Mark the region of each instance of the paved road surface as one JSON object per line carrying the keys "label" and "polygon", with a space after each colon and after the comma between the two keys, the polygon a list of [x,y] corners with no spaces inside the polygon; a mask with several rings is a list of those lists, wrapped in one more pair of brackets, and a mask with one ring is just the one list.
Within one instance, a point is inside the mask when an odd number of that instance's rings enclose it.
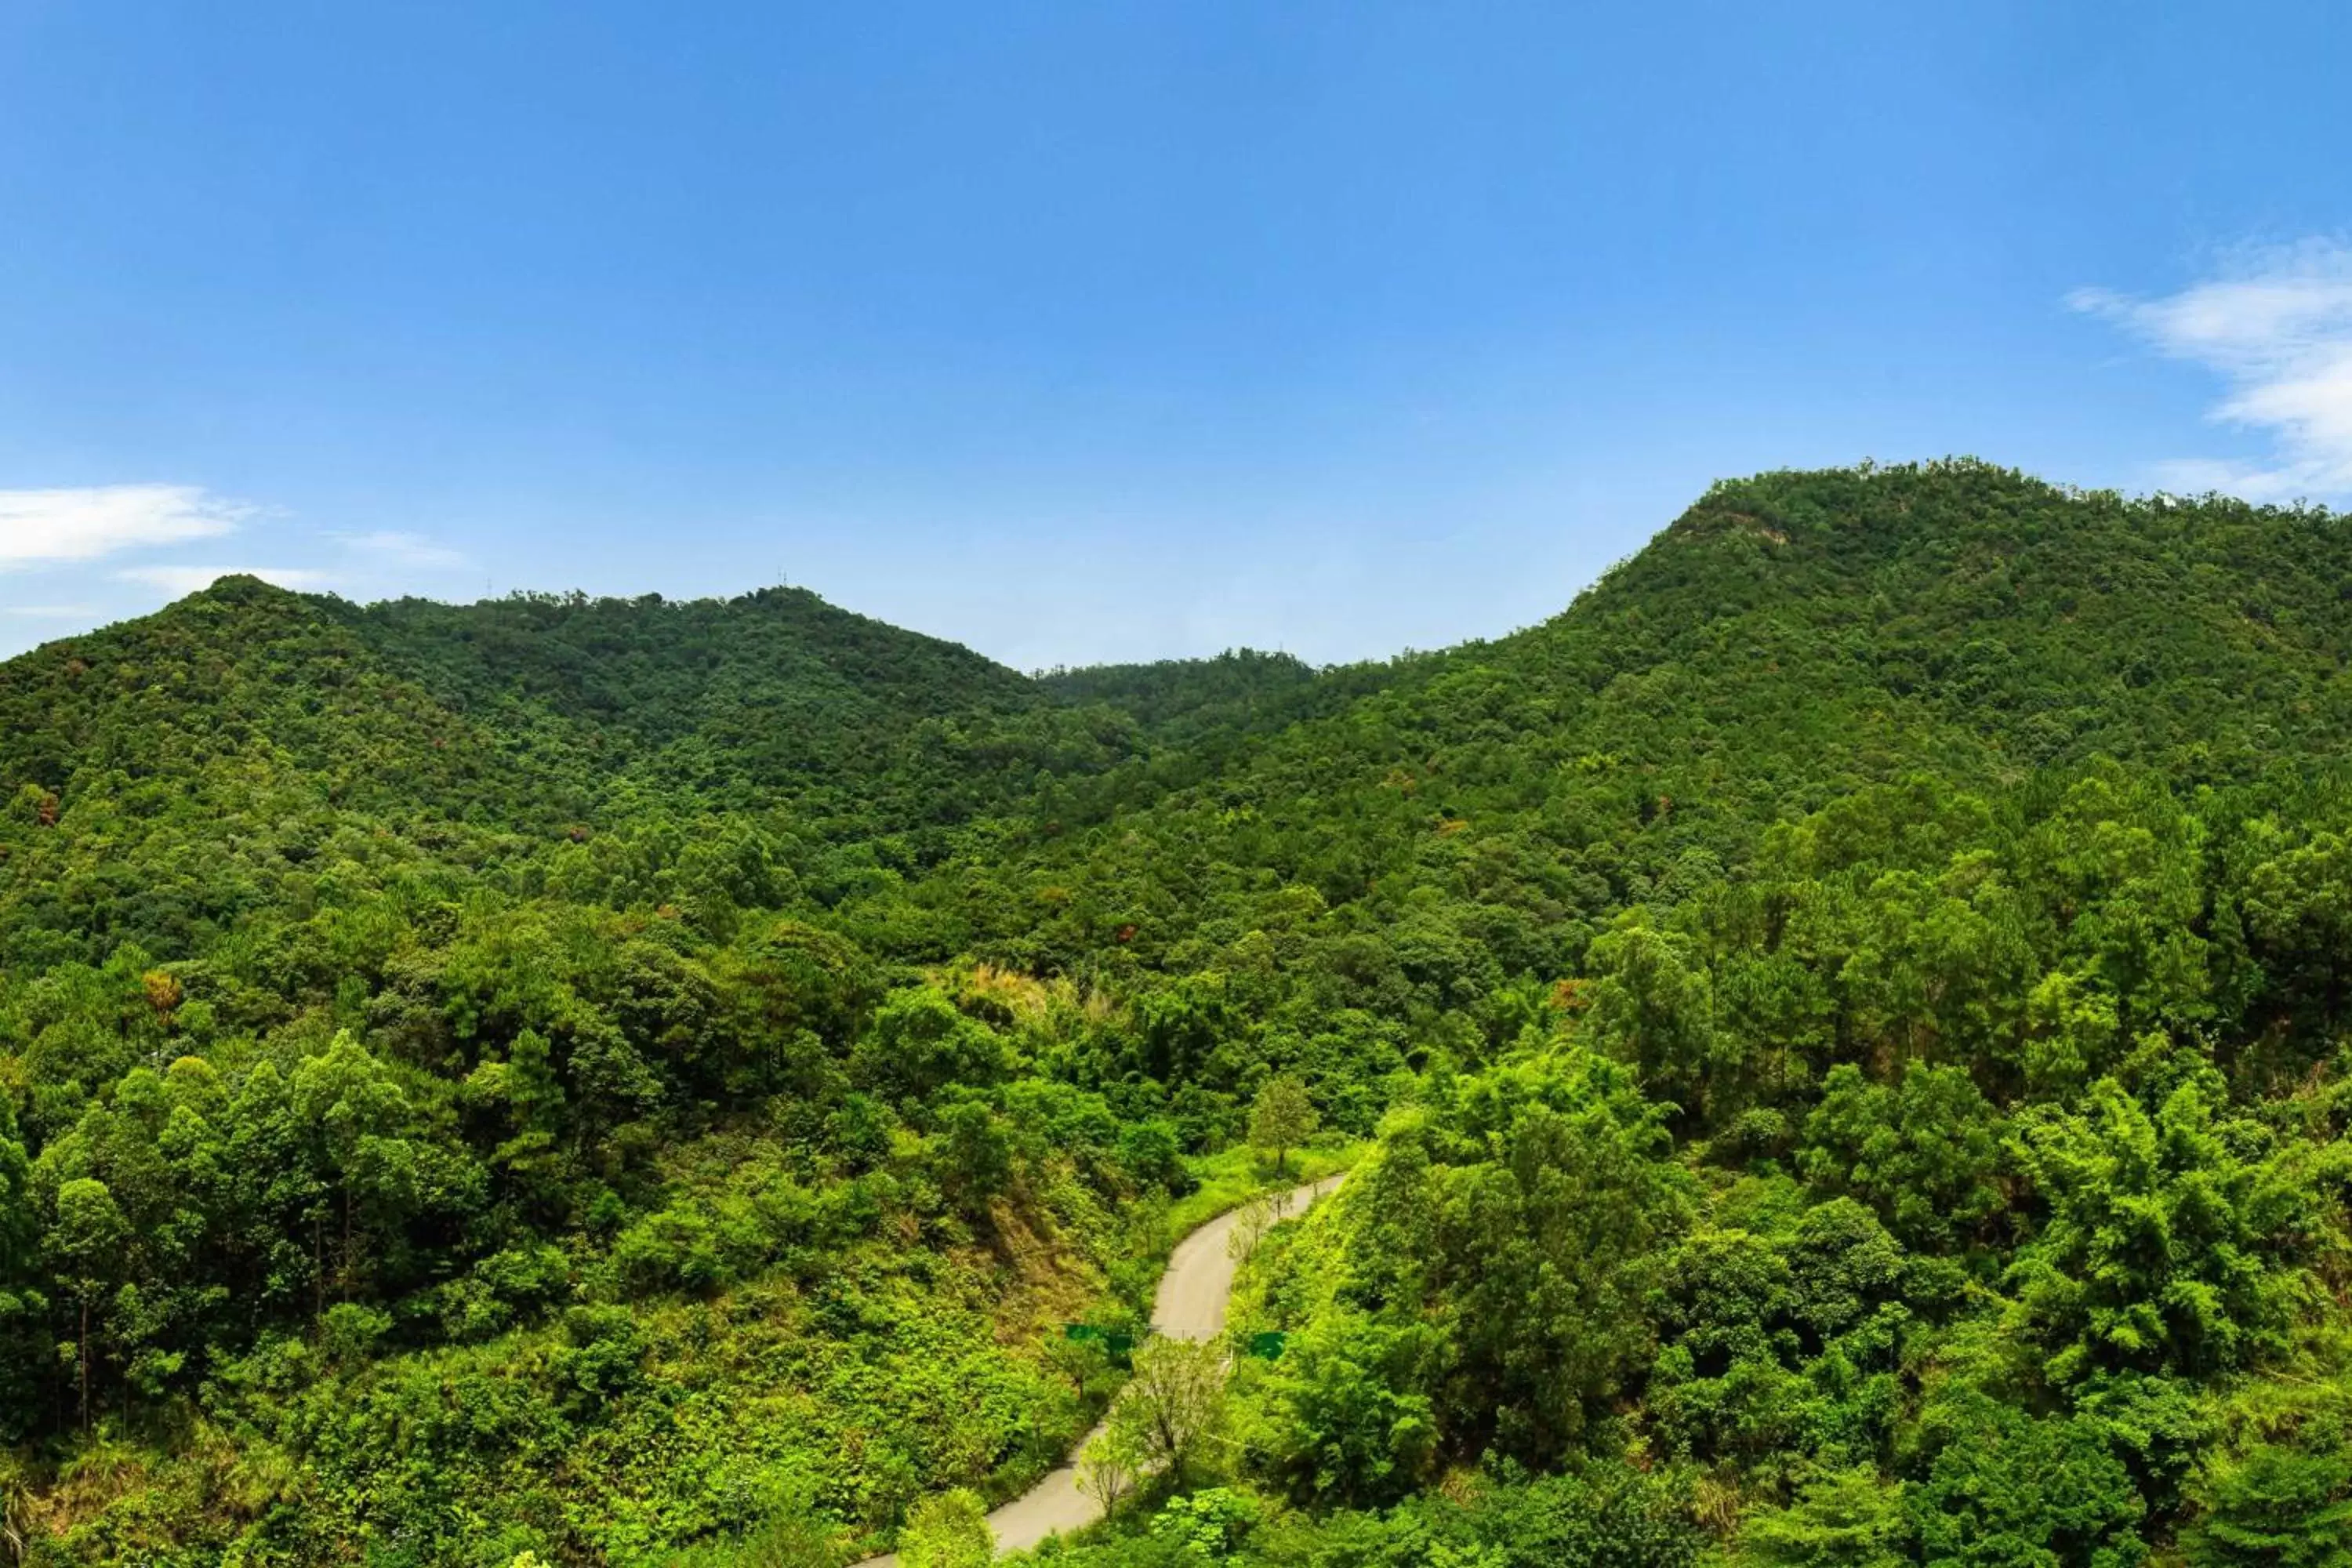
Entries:
{"label": "paved road surface", "polygon": [[[1152,1324],[1158,1332],[1194,1340],[1208,1340],[1221,1333],[1238,1261],[1231,1255],[1230,1237],[1241,1213],[1236,1209],[1213,1219],[1188,1235],[1174,1249],[1155,1299]],[[1027,1550],[1055,1533],[1069,1533],[1098,1520],[1101,1508],[1080,1486],[1074,1450],[1073,1462],[1055,1470],[1029,1491],[993,1510],[988,1517],[1000,1552]],[[1338,1185],[1343,1177],[1336,1175],[1292,1190],[1277,1198],[1285,1215],[1296,1215]],[[870,1558],[855,1568],[897,1568],[895,1554]]]}

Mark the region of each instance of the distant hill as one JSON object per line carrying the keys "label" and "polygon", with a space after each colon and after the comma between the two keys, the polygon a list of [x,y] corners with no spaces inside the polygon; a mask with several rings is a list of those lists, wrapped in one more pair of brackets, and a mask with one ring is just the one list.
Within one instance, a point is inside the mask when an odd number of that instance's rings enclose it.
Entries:
{"label": "distant hill", "polygon": [[[828,845],[895,838],[894,858],[935,858],[941,834],[986,812],[1020,812],[1048,784],[1125,770],[1110,798],[1152,795],[1151,761],[1212,733],[1221,742],[1280,725],[1318,677],[1292,660],[1278,668],[1283,706],[1253,707],[1224,670],[1233,658],[1037,681],[953,645],[841,611],[803,590],[772,589],[726,602],[523,595],[461,606],[409,599],[362,607],[232,576],[151,616],[60,641],[0,665],[0,783],[21,794],[18,816],[57,829],[24,838],[0,880],[0,912],[17,897],[80,901],[81,913],[43,923],[184,942],[254,892],[228,866],[283,861],[268,846],[299,846],[353,821],[386,826],[425,852],[511,838],[542,844],[646,817],[759,812],[780,830]],[[226,859],[164,870],[139,864],[146,842],[216,843]],[[86,867],[90,840],[110,845],[104,876]]]}
{"label": "distant hill", "polygon": [[735,599],[677,602],[527,595],[461,606],[410,599],[341,612],[356,637],[449,707],[562,755],[568,768],[602,779],[625,778],[709,805],[751,807],[791,804],[818,819],[849,818],[868,831],[954,818],[971,810],[977,764],[959,750],[1008,735],[1047,706],[1031,681],[962,647],[838,610],[804,590],[770,589]]}

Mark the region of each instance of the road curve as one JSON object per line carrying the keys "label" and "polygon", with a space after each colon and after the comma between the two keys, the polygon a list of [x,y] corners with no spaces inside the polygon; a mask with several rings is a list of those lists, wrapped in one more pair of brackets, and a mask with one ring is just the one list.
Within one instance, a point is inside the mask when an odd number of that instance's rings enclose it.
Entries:
{"label": "road curve", "polygon": [[[1187,1235],[1173,1250],[1155,1298],[1151,1325],[1158,1333],[1198,1341],[1221,1334],[1237,1266],[1229,1240],[1243,1211],[1235,1208],[1212,1219]],[[1070,1460],[1024,1494],[992,1511],[988,1517],[999,1553],[1028,1550],[1055,1533],[1067,1533],[1097,1521],[1102,1514],[1098,1503],[1081,1487],[1076,1459],[1087,1439],[1081,1439]],[[1276,1194],[1277,1213],[1293,1216],[1338,1186],[1344,1176],[1335,1175]],[[895,1553],[866,1559],[854,1568],[897,1568]]]}

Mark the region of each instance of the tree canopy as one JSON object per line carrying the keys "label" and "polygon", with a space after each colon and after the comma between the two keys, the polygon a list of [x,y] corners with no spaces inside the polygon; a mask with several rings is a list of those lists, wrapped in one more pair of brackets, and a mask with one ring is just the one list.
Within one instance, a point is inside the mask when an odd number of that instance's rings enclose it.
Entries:
{"label": "tree canopy", "polygon": [[[0,664],[0,1530],[39,1563],[838,1563],[887,1545],[968,1553],[971,1514],[1051,1470],[1106,1409],[1131,1413],[1118,1519],[1062,1560],[1085,1564],[2335,1563],[2352,1538],[2346,1380],[2352,899],[2352,532],[2326,510],[2071,491],[1979,462],[1765,475],[1721,485],[1550,622],[1486,642],[1332,670],[1267,654],[1031,677],[785,589],[696,603],[552,596],[359,606],[234,577],[151,616]],[[1181,1444],[1143,1420],[1170,1352],[1094,1351],[1139,1326],[1173,1232],[1253,1190],[1252,1145],[1285,1165],[1363,1149],[1339,1199],[1270,1236],[1245,1268],[1233,1342],[1195,1358],[1215,1440]]]}

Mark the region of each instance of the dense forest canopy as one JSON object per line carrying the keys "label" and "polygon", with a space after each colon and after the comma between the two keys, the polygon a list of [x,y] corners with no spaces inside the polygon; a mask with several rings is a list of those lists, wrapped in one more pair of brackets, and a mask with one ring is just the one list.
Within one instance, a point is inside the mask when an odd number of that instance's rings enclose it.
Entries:
{"label": "dense forest canopy", "polygon": [[2328,511],[2077,492],[1960,461],[1727,481],[1551,621],[1489,642],[1339,669],[1264,654],[1030,677],[784,589],[690,604],[543,596],[357,606],[233,578],[151,616],[0,665],[0,1548],[32,1563],[836,1563],[884,1543],[946,1488],[1006,1497],[1060,1461],[1126,1373],[1090,1346],[1134,1329],[1171,1235],[1289,1164],[1276,1122],[1360,1164],[1339,1196],[1260,1249],[1235,1306],[1236,1360],[1205,1436],[1084,1543],[1048,1549],[1072,1568],[1152,1565],[2338,1564],[2352,1561],[2352,531]]}

